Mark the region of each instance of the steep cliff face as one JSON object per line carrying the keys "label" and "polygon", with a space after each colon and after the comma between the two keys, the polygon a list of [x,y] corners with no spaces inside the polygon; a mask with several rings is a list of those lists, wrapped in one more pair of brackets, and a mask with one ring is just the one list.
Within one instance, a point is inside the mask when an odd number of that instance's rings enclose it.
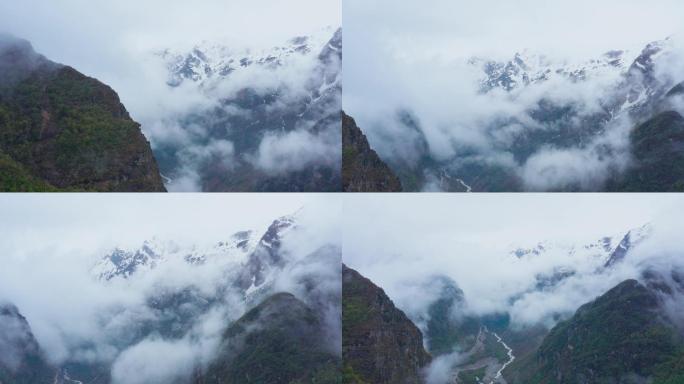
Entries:
{"label": "steep cliff face", "polygon": [[355,123],[354,119],[342,112],[343,160],[342,168],[343,188],[345,192],[399,192],[403,189],[399,180],[388,166],[381,160],[377,154],[370,146],[365,136]]}
{"label": "steep cliff face", "polygon": [[0,86],[0,190],[12,191],[60,190],[115,191],[166,191],[149,144],[141,132],[139,124],[133,121],[113,90],[95,79],[87,77],[70,67],[54,63],[34,52],[30,44],[26,41],[5,37],[0,45],[0,68],[4,71]]}
{"label": "steep cliff face", "polygon": [[345,373],[345,382],[351,383],[398,384],[423,383],[420,370],[429,363],[432,357],[424,350],[422,334],[401,310],[397,309],[383,290],[352,269],[343,266],[343,358]]}
{"label": "steep cliff face", "polygon": [[323,341],[326,336],[324,326],[312,309],[289,293],[278,293],[268,298],[237,321],[226,330],[220,353],[213,364],[203,373],[199,373],[195,380],[195,384],[222,383],[281,383],[296,384],[310,383],[331,384],[340,382],[340,357],[332,351],[327,350]]}

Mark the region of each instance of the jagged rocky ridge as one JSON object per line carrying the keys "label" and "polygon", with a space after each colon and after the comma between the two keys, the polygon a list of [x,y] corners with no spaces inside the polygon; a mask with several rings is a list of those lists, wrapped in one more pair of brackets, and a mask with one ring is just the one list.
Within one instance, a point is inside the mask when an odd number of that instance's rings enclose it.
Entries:
{"label": "jagged rocky ridge", "polygon": [[[166,123],[180,127],[185,137],[180,141],[153,138],[154,149],[163,173],[172,189],[183,181],[190,180],[203,191],[341,191],[341,140],[340,136],[342,33],[339,29],[291,39],[286,45],[261,52],[236,52],[224,46],[203,44],[186,53],[163,52],[159,56],[166,62],[169,72],[168,86],[191,88],[213,102],[213,106],[200,108]],[[291,71],[300,79],[293,83]]]}
{"label": "jagged rocky ridge", "polygon": [[401,183],[391,170],[379,157],[375,151],[371,149],[365,136],[356,124],[353,118],[342,112],[342,133],[343,153],[342,172],[343,188],[344,192],[402,192]]}
{"label": "jagged rocky ridge", "polygon": [[71,67],[55,63],[36,53],[27,41],[5,35],[0,35],[0,153],[0,189],[6,191],[123,191],[130,192],[165,191],[157,165],[149,144],[140,129],[140,125],[133,121],[113,90],[95,79],[87,77]]}

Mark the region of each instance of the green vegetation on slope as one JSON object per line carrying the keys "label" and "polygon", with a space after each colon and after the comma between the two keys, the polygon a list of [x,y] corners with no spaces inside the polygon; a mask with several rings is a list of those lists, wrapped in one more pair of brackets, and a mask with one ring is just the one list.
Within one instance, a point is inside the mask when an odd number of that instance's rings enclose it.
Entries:
{"label": "green vegetation on slope", "polygon": [[290,294],[280,293],[270,297],[250,311],[228,328],[224,335],[223,347],[219,356],[196,383],[208,383],[241,384],[245,383],[266,384],[273,383],[304,384],[338,384],[342,382],[341,363],[340,358],[326,348],[324,326],[310,308]]}
{"label": "green vegetation on slope", "polygon": [[48,183],[35,177],[21,165],[5,154],[0,151],[0,189],[6,192],[54,192],[59,190]]}
{"label": "green vegetation on slope", "polygon": [[[27,191],[57,189],[100,191],[164,191],[164,187],[148,142],[142,134],[139,124],[132,120],[112,89],[96,80],[85,76],[72,68],[55,64],[41,57],[38,66],[15,68],[19,74],[0,89],[0,150],[4,155],[4,163],[13,162],[14,166],[10,167],[5,164],[0,190],[16,190]],[[34,54],[27,42],[25,47],[0,51],[0,62],[4,67],[25,65],[20,58]],[[18,164],[23,171],[18,172]]]}
{"label": "green vegetation on slope", "polygon": [[615,383],[630,377],[644,379],[662,376],[663,382],[677,377],[676,364],[682,345],[675,330],[660,316],[658,310],[659,302],[655,294],[635,280],[627,280],[592,302],[581,307],[573,317],[556,325],[549,333],[536,353],[519,362],[507,372],[508,382],[529,384],[542,383]]}

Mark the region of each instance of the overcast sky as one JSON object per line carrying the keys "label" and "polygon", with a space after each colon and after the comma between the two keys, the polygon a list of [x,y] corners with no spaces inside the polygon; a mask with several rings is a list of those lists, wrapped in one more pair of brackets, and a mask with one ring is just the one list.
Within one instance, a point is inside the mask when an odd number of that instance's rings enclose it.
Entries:
{"label": "overcast sky", "polygon": [[599,2],[589,0],[567,1],[523,0],[516,1],[500,0],[487,1],[465,0],[460,1],[436,0],[428,4],[415,0],[398,3],[388,0],[372,1],[350,0],[343,3],[343,9],[346,45],[345,60],[351,64],[358,63],[363,52],[378,48],[375,44],[384,43],[407,54],[437,54],[441,56],[464,57],[474,54],[511,54],[524,49],[567,55],[599,54],[608,50],[641,46],[653,40],[659,40],[683,30],[681,19],[684,14],[684,3],[674,0],[657,0],[650,2],[635,0],[603,0]]}
{"label": "overcast sky", "polygon": [[[647,43],[681,33],[683,29],[684,3],[676,0],[658,0],[647,2],[636,0],[562,1],[527,0],[513,1],[501,0],[484,2],[473,0],[456,1],[436,0],[428,3],[412,0],[399,3],[389,0],[368,1],[350,0],[343,2],[345,53],[344,58],[345,80],[345,108],[352,114],[365,103],[370,108],[374,107],[374,97],[392,97],[392,93],[401,89],[402,75],[411,76],[396,69],[425,61],[435,64],[480,55],[496,58],[510,58],[514,53],[526,50],[566,58],[589,59],[613,49],[640,49]],[[415,75],[430,83],[429,66],[423,66],[424,73],[417,73],[419,68],[413,68]],[[384,83],[394,84],[394,89],[387,89]]]}
{"label": "overcast sky", "polygon": [[[480,56],[509,59],[513,54],[524,50],[572,59],[589,59],[613,49],[640,49],[649,42],[680,34],[683,29],[684,3],[676,0],[658,0],[647,2],[637,0],[565,1],[525,0],[516,1],[436,0],[428,3],[412,0],[399,3],[389,0],[368,1],[348,0],[343,3],[345,52],[344,58],[345,106],[349,113],[370,114],[363,108],[375,109],[382,98],[404,97],[402,83],[413,75],[430,84],[451,84],[447,78],[432,79],[430,63],[437,66],[438,74],[444,74],[438,64]],[[415,97],[429,98],[437,96],[424,94]]]}
{"label": "overcast sky", "polygon": [[[550,252],[539,258],[519,261],[509,253],[519,247],[532,248],[542,241],[552,245],[574,245],[579,247],[596,242],[606,236],[614,237],[613,241],[620,241],[627,231],[651,223],[658,238],[650,243],[664,250],[673,239],[679,239],[682,228],[680,217],[684,207],[684,197],[676,195],[614,194],[397,194],[389,196],[367,195],[345,196],[343,262],[362,273],[387,291],[391,298],[410,312],[412,306],[424,308],[431,300],[418,298],[427,293],[410,288],[410,284],[423,281],[436,274],[449,276],[463,289],[469,302],[479,311],[503,310],[511,294],[530,287],[537,273],[547,273],[555,267],[569,263],[578,270],[594,271],[596,260],[574,258],[565,251],[557,254]],[[569,286],[547,300],[538,296],[521,302],[536,308],[518,308],[518,316],[525,316],[526,320],[557,310],[573,309],[625,278],[633,275],[633,270],[624,270],[610,278],[591,276],[577,280],[577,286]]]}
{"label": "overcast sky", "polygon": [[340,2],[335,0],[295,0],[284,2],[276,0],[207,0],[200,2],[191,2],[179,0],[147,0],[142,2],[133,0],[107,1],[65,0],[57,2],[49,0],[27,0],[16,2],[1,2],[0,7],[0,24],[5,31],[32,41],[37,50],[51,58],[97,75],[98,68],[112,65],[111,60],[115,60],[129,51],[155,49],[173,48],[184,45],[192,45],[204,40],[222,42],[229,46],[248,47],[266,47],[284,42],[291,37],[309,33],[319,28],[339,25],[341,17]]}
{"label": "overcast sky", "polygon": [[328,211],[335,207],[334,198],[321,196],[301,194],[232,194],[226,195],[194,194],[170,195],[122,194],[21,194],[0,196],[0,239],[0,247],[3,257],[21,257],[47,251],[63,256],[61,251],[80,250],[87,252],[116,246],[127,247],[137,247],[145,240],[155,236],[163,240],[171,240],[181,243],[212,243],[224,240],[237,231],[255,229],[263,229],[280,216],[292,214],[305,205],[316,216],[321,204]]}

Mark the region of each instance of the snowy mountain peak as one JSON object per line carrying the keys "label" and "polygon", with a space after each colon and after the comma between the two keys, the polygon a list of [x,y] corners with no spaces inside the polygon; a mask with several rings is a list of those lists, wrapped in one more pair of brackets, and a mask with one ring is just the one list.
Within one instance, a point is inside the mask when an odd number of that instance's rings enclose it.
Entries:
{"label": "snowy mountain peak", "polygon": [[626,64],[629,55],[627,51],[615,50],[607,52],[597,58],[577,63],[572,63],[565,61],[554,61],[544,55],[536,54],[526,50],[515,54],[512,59],[505,61],[498,61],[475,58],[469,60],[469,64],[480,67],[485,74],[480,83],[481,90],[485,93],[495,89],[501,89],[508,92],[555,78],[561,78],[573,81],[581,81],[591,77],[603,75],[607,73],[622,73],[627,69]]}
{"label": "snowy mountain peak", "polygon": [[277,219],[271,224],[266,232],[261,239],[259,244],[268,248],[272,248],[278,244],[285,234],[294,227],[296,222],[295,215],[288,215]]}
{"label": "snowy mountain peak", "polygon": [[628,231],[617,246],[612,252],[610,256],[604,265],[604,268],[609,268],[624,260],[628,252],[634,247],[649,237],[652,232],[652,226],[649,224],[645,224],[644,226]]}
{"label": "snowy mountain peak", "polygon": [[163,244],[154,238],[153,240],[146,240],[139,249],[129,251],[118,248],[116,248],[109,254],[105,256],[94,265],[91,271],[98,279],[107,281],[118,276],[126,278],[138,271],[153,269],[164,260],[164,256],[171,251],[176,249],[175,245],[169,244]]}
{"label": "snowy mountain peak", "polygon": [[274,69],[285,64],[294,57],[301,56],[317,55],[330,47],[335,48],[334,44],[329,44],[331,29],[326,28],[307,36],[299,36],[289,39],[285,44],[266,49],[254,51],[247,49],[235,50],[221,44],[206,42],[197,45],[188,51],[176,51],[168,49],[158,53],[167,66],[169,73],[168,86],[177,87],[187,80],[202,84],[208,80],[225,78],[236,72],[255,66],[266,69]]}
{"label": "snowy mountain peak", "polygon": [[651,75],[653,72],[655,64],[659,57],[666,55],[672,51],[673,47],[671,38],[666,38],[666,39],[649,43],[641,52],[631,65],[629,69],[630,72],[636,71],[644,75]]}
{"label": "snowy mountain peak", "polygon": [[108,281],[117,278],[129,278],[131,275],[154,269],[168,260],[178,260],[185,263],[189,266],[199,266],[213,261],[229,265],[244,265],[252,274],[259,275],[258,284],[262,282],[261,272],[273,265],[278,265],[283,262],[280,248],[284,238],[290,230],[296,228],[297,218],[302,209],[293,214],[281,217],[271,222],[267,229],[239,231],[231,235],[228,239],[204,246],[194,244],[186,246],[182,246],[172,241],[161,241],[156,238],[144,241],[140,247],[128,250],[120,248],[115,249],[97,261],[91,269],[91,273],[99,280]]}
{"label": "snowy mountain peak", "polygon": [[611,265],[623,259],[627,252],[629,250],[649,237],[652,232],[652,227],[649,223],[642,226],[612,236],[605,236],[593,242],[585,244],[563,244],[546,241],[540,242],[531,247],[513,247],[509,254],[518,259],[522,259],[534,257],[544,257],[548,254],[558,254],[595,260],[598,265]]}
{"label": "snowy mountain peak", "polygon": [[91,269],[91,273],[99,280],[106,281],[116,278],[127,278],[134,274],[154,269],[166,261],[173,259],[182,260],[190,266],[203,264],[211,260],[240,263],[247,259],[250,254],[255,250],[261,238],[259,232],[251,230],[234,233],[228,240],[218,242],[208,246],[180,246],[173,242],[162,242],[156,239],[146,240],[138,249],[128,250],[117,248],[100,259]]}
{"label": "snowy mountain peak", "polygon": [[234,234],[226,241],[221,241],[209,247],[194,247],[188,251],[184,257],[185,261],[191,264],[203,264],[212,259],[230,260],[238,262],[245,260],[254,250],[258,244],[259,238],[257,231],[251,230],[246,231],[241,231]]}
{"label": "snowy mountain peak", "polygon": [[[545,268],[535,275],[534,281],[529,288],[529,292],[549,291],[554,289],[571,277],[578,275],[590,275],[606,273],[610,268],[623,261],[632,249],[650,236],[652,232],[652,227],[649,223],[640,227],[612,236],[603,237],[593,242],[584,245],[568,244],[556,244],[548,242],[541,243],[535,247],[527,248],[518,248],[509,253],[521,260],[538,257],[545,258]],[[514,295],[513,300],[519,298]]]}

